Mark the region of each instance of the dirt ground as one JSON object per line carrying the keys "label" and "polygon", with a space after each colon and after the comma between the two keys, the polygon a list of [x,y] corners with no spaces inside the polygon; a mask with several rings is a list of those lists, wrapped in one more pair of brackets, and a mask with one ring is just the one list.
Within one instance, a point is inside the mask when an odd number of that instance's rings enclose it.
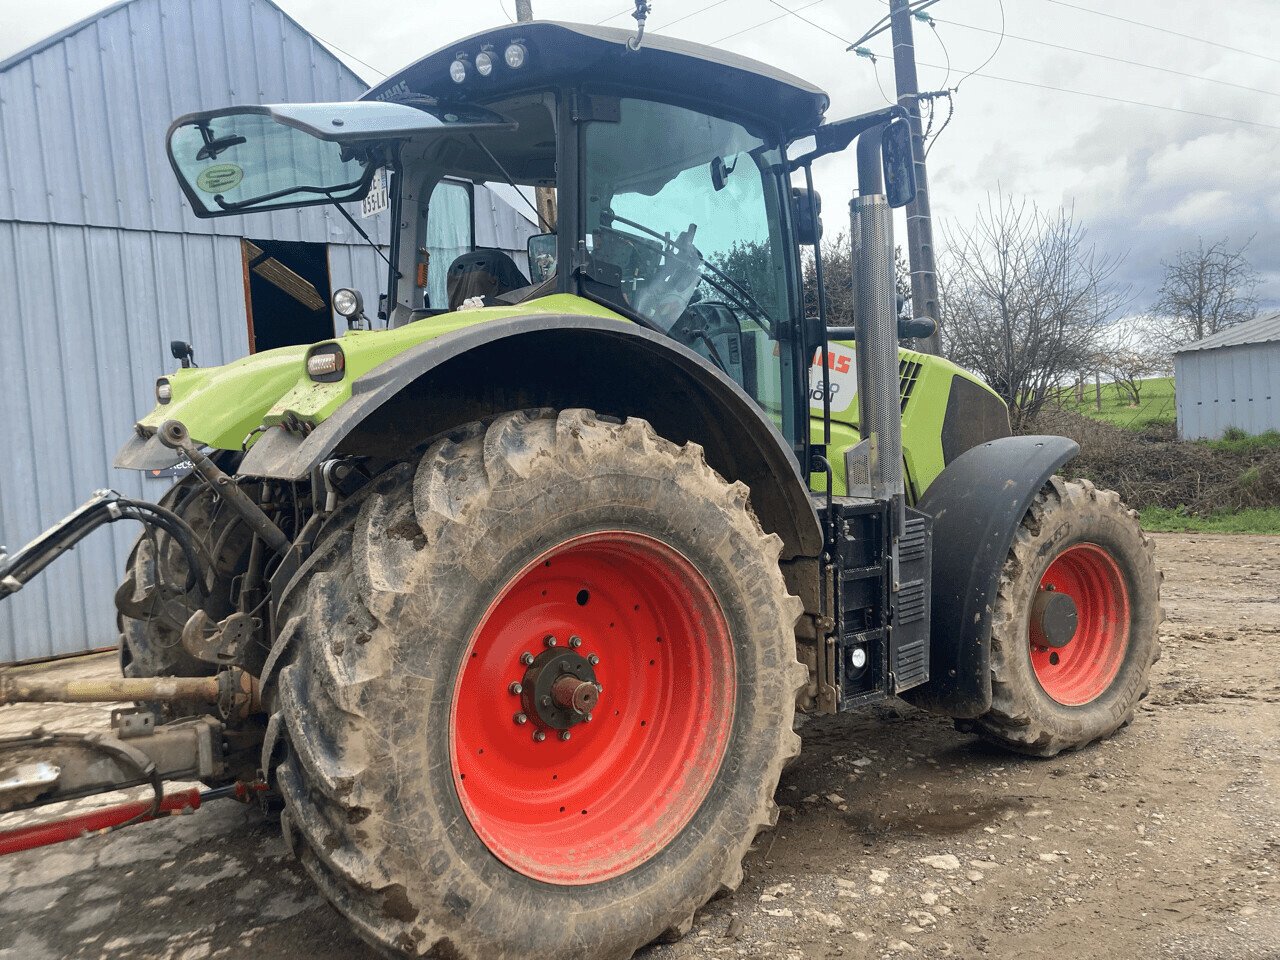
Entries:
{"label": "dirt ground", "polygon": [[[688,938],[642,952],[643,960],[686,960],[706,956],[765,958],[975,957],[980,958],[1280,958],[1280,646],[1280,538],[1158,535],[1168,616],[1151,694],[1132,726],[1105,743],[1048,761],[1022,760],[990,750],[946,723],[903,706],[811,722],[802,730],[805,750],[781,781],[782,820],[748,858],[744,886],[701,912]],[[333,960],[371,956],[288,857],[276,829],[245,808],[223,800],[194,815],[0,859],[0,958],[207,958],[245,955]],[[72,726],[98,714],[50,707],[0,709],[0,736],[36,725]],[[106,672],[112,663],[101,657],[52,669]]]}

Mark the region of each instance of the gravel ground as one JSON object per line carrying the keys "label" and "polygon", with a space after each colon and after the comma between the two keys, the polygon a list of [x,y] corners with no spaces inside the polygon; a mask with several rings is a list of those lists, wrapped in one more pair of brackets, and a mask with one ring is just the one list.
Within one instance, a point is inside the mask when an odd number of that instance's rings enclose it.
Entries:
{"label": "gravel ground", "polygon": [[[748,856],[744,886],[702,911],[689,937],[643,951],[642,959],[890,957],[1219,958],[1280,958],[1280,670],[1271,656],[1280,640],[1280,538],[1157,535],[1169,620],[1162,629],[1165,657],[1156,666],[1152,692],[1133,725],[1105,743],[1047,761],[1024,760],[990,750],[945,722],[897,704],[863,715],[817,719],[803,728],[804,752],[782,778],[780,823]],[[193,815],[0,859],[0,958],[209,958],[240,955],[335,960],[370,956],[289,859],[276,830],[250,810],[225,801]],[[51,707],[0,708],[0,736],[42,725],[67,728],[99,721],[105,712]],[[113,670],[110,658],[88,658],[44,669],[91,674]]]}

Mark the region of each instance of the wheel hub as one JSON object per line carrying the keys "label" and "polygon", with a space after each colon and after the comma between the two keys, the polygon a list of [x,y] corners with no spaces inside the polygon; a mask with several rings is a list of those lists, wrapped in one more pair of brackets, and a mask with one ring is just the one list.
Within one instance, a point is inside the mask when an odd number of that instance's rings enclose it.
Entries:
{"label": "wheel hub", "polygon": [[527,666],[519,686],[523,714],[544,730],[567,731],[576,724],[588,722],[599,701],[602,688],[597,680],[594,666],[588,658],[570,649],[549,646]]}
{"label": "wheel hub", "polygon": [[1059,592],[1050,584],[1039,590],[1033,603],[1030,622],[1031,641],[1035,645],[1044,649],[1065,647],[1074,637],[1078,626],[1078,611],[1075,601],[1067,594]]}

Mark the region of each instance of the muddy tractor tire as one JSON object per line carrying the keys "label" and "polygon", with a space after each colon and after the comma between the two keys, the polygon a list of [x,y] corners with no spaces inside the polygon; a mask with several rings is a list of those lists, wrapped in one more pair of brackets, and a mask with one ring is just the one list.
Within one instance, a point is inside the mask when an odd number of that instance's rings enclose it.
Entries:
{"label": "muddy tractor tire", "polygon": [[776,821],[774,794],[782,768],[800,747],[792,726],[796,693],[805,679],[792,632],[802,604],[788,593],[777,563],[782,541],[761,531],[742,484],[726,482],[707,466],[699,446],[670,444],[642,421],[608,422],[582,410],[517,412],[464,428],[374,480],[320,542],[282,601],[283,625],[263,682],[271,715],[262,759],[283,798],[285,838],[324,893],[368,941],[389,954],[514,960],[623,959],[662,934],[687,931],[699,906],[742,880],[741,862],[756,834]]}
{"label": "muddy tractor tire", "polygon": [[[213,558],[213,576],[207,597],[194,590],[185,590],[189,569],[185,554],[168,534],[144,531],[135,543],[127,562],[125,576],[116,594],[120,664],[124,677],[201,676],[214,674],[218,667],[190,656],[181,644],[181,631],[191,614],[202,607],[215,623],[234,612],[234,581],[247,570],[253,533],[234,511],[219,500],[206,484],[193,475],[178,481],[159,502],[184,518]],[[164,720],[208,711],[208,705],[175,703],[162,708]],[[222,462],[223,469],[234,469],[234,462]]]}
{"label": "muddy tractor tire", "polygon": [[1161,575],[1156,565],[1153,542],[1140,529],[1137,512],[1126,508],[1115,491],[1099,490],[1087,480],[1072,483],[1055,476],[1041,489],[1019,527],[1002,572],[993,619],[991,658],[993,698],[991,710],[974,723],[974,729],[985,739],[1018,753],[1046,757],[1105,738],[1130,722],[1138,702],[1148,694],[1150,668],[1159,657],[1160,591]]}

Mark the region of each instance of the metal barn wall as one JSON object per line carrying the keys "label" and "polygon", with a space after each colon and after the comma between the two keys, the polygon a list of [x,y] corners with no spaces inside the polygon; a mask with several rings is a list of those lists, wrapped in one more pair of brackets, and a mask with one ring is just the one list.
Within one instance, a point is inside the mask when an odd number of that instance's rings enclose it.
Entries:
{"label": "metal barn wall", "polygon": [[[15,549],[103,486],[150,499],[159,498],[170,482],[112,468],[111,461],[133,422],[154,405],[153,380],[175,366],[168,349],[170,339],[189,339],[202,366],[223,363],[247,353],[242,256],[239,238],[0,221],[0,289],[9,291],[10,303],[0,318],[0,378],[4,399],[0,438],[0,543]],[[113,595],[138,525],[122,523],[95,533],[16,595],[0,603],[0,663],[98,648],[115,643]],[[335,244],[328,249],[332,282],[368,291],[382,289],[385,267],[369,248]]]}
{"label": "metal barn wall", "polygon": [[[172,120],[185,113],[235,104],[353,100],[367,89],[362,81],[276,6],[265,0],[131,0],[0,64],[0,220],[85,224],[132,229],[319,242],[360,243],[359,237],[337,211],[327,207],[205,220],[194,217],[176,182],[165,154],[165,135]],[[385,216],[363,224],[375,240],[385,241]]]}
{"label": "metal barn wall", "polygon": [[[169,167],[163,144],[169,123],[183,113],[233,104],[353,100],[366,90],[363,82],[269,0],[125,0],[0,63],[0,287],[8,298],[0,323],[0,542],[14,550],[103,486],[155,500],[170,483],[110,467],[133,421],[152,407],[154,378],[176,366],[167,349],[171,339],[189,340],[202,366],[242,357],[248,350],[241,237],[327,243],[331,284],[362,290],[371,315],[386,284],[386,266],[336,210],[321,208],[211,220],[193,217]],[[110,646],[116,642],[113,595],[138,525],[118,524],[96,533],[0,607],[0,664]],[[505,201],[482,187],[476,191],[477,242],[510,250],[520,260],[533,226]],[[361,222],[376,241],[387,241],[386,215]]]}
{"label": "metal barn wall", "polygon": [[1271,341],[1175,353],[1176,406],[1179,437],[1186,439],[1217,439],[1231,426],[1251,434],[1280,429],[1280,342]]}

